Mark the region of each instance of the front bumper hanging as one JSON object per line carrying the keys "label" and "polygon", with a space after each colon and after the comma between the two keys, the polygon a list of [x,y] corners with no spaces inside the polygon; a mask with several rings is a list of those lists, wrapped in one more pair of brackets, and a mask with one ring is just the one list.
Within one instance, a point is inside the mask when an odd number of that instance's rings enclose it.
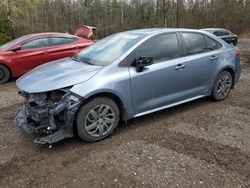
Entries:
{"label": "front bumper hanging", "polygon": [[[42,144],[50,144],[55,143],[64,139],[74,137],[73,128],[73,123],[75,115],[83,100],[74,96],[65,96],[61,101],[57,103],[52,107],[40,106],[32,107],[27,104],[24,105],[16,112],[15,117],[16,126],[23,131],[29,134],[36,134],[40,136],[34,140],[35,143]],[[59,114],[63,116],[63,120],[59,121],[58,118]]]}

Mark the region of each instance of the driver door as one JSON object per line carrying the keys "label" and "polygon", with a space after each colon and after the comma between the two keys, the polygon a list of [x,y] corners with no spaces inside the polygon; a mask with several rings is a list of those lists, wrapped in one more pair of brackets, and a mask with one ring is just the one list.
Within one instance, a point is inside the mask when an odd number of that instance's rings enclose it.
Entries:
{"label": "driver door", "polygon": [[132,66],[129,67],[131,81],[132,99],[133,103],[134,113],[138,115],[151,110],[163,107],[184,99],[185,96],[183,92],[184,88],[185,76],[185,58],[180,58],[180,44],[176,33],[172,33],[168,34],[158,35],[149,39],[138,47],[137,49],[128,56],[128,63],[131,63],[137,58],[144,56],[153,58],[153,64],[144,68],[143,72],[137,72],[136,67]]}

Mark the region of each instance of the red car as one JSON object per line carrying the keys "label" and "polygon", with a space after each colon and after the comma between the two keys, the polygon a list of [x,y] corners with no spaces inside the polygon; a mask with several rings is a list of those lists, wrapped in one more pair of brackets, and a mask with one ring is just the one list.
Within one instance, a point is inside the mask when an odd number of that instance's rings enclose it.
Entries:
{"label": "red car", "polygon": [[91,40],[82,38],[73,35],[60,33],[41,33],[37,34],[32,34],[20,37],[5,44],[0,47],[0,84],[6,83],[12,77],[17,77],[22,75],[34,68],[44,63],[66,57],[72,56],[77,53],[82,49],[92,44],[94,42]]}

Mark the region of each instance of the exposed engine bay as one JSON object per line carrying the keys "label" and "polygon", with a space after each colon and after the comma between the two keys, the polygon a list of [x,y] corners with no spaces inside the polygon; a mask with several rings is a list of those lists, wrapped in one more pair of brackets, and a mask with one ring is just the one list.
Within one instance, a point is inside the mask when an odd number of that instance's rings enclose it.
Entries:
{"label": "exposed engine bay", "polygon": [[68,88],[65,89],[60,89],[52,91],[41,93],[28,93],[21,91],[18,93],[25,98],[25,102],[21,109],[18,110],[16,114],[15,119],[17,127],[26,132],[26,133],[38,135],[38,137],[34,141],[35,143],[44,144],[51,144],[57,142],[66,138],[74,137],[73,129],[74,117],[84,98],[71,93]]}

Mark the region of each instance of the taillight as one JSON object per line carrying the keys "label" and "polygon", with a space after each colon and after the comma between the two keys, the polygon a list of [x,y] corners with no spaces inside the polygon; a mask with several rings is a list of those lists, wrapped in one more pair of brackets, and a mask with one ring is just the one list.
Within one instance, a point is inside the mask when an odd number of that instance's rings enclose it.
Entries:
{"label": "taillight", "polygon": [[237,50],[235,53],[236,56],[240,56],[240,50]]}

